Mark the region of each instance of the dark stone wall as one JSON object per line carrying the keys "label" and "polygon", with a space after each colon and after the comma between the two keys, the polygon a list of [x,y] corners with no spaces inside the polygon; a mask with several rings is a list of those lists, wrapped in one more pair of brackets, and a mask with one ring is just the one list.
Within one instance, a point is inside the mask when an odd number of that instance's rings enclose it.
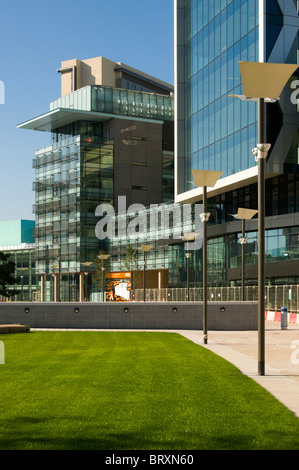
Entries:
{"label": "dark stone wall", "polygon": [[[202,302],[176,303],[157,302],[149,303],[138,302],[134,303],[129,302],[125,303],[8,303],[0,303],[0,325],[18,324],[27,325],[31,328],[98,329],[170,329],[201,330],[203,325],[203,315]],[[208,302],[208,330],[228,331],[257,330],[258,326],[258,302]]]}
{"label": "dark stone wall", "polygon": [[125,120],[116,120],[115,118],[113,127],[114,137],[114,185],[115,191],[114,198],[116,206],[118,196],[126,196],[127,200],[127,207],[134,203],[138,203],[148,207],[151,204],[160,204],[162,200],[162,124],[158,124]]}

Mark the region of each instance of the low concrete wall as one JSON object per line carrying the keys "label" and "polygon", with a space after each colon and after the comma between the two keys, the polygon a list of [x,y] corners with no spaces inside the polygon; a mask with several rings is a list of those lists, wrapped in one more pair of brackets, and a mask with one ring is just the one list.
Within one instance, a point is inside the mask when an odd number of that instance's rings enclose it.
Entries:
{"label": "low concrete wall", "polygon": [[[158,303],[132,303],[127,303],[4,303],[0,303],[0,324],[14,324],[18,323],[34,328],[113,329],[194,329],[203,330],[203,302]],[[258,326],[258,320],[257,316],[258,306],[257,302],[208,302],[208,319],[207,326],[208,330],[230,331],[257,330]]]}

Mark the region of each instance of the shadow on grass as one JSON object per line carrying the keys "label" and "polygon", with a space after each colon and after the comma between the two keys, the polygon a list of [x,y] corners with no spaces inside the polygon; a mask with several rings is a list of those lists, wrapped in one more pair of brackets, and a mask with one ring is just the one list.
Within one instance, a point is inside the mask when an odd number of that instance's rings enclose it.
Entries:
{"label": "shadow on grass", "polygon": [[[199,432],[185,432],[181,434],[177,432],[172,436],[164,436],[160,429],[144,429],[139,432],[109,432],[104,429],[92,430],[93,435],[98,435],[94,438],[88,438],[88,423],[84,423],[82,419],[73,417],[59,420],[60,430],[56,429],[51,423],[52,419],[44,418],[36,418],[29,416],[15,418],[11,420],[0,420],[1,428],[8,431],[0,434],[0,450],[72,450],[133,451],[153,451],[166,450],[170,451],[215,450],[299,450],[299,440],[294,438],[289,442],[284,433],[279,432],[272,434],[267,443],[260,444],[257,436],[253,434],[247,435],[238,434],[225,436],[205,435]],[[69,425],[62,431],[64,425],[63,420],[72,424],[72,431]],[[31,432],[27,434],[26,425],[37,425],[30,428]],[[78,425],[74,421],[80,421]],[[94,428],[94,424],[90,425]]]}

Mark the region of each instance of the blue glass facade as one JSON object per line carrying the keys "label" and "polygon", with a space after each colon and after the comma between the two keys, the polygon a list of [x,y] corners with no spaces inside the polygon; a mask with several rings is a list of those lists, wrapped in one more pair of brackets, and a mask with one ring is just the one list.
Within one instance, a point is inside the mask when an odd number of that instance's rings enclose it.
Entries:
{"label": "blue glass facade", "polygon": [[[240,283],[241,247],[239,242],[241,225],[232,218],[239,208],[257,209],[257,167],[251,151],[257,144],[257,105],[253,102],[244,102],[229,95],[243,95],[239,61],[283,63],[298,63],[299,33],[298,1],[277,0],[175,0],[176,73],[175,78],[176,108],[176,140],[175,144],[176,184],[175,203],[201,202],[203,189],[193,186],[192,169],[223,171],[222,181],[213,188],[208,188],[208,211],[210,215],[208,230],[208,282],[210,286],[228,286]],[[266,276],[270,283],[287,283],[291,277],[294,283],[299,280],[298,247],[298,199],[299,195],[298,134],[299,123],[296,105],[290,107],[291,93],[294,88],[295,75],[284,90],[278,103],[267,105],[265,114],[267,142],[272,143],[266,166]],[[246,248],[247,283],[257,284],[257,218],[246,226],[248,244]],[[201,273],[200,255],[195,271],[199,277],[193,277],[191,282],[200,283]],[[290,219],[289,214],[294,214],[294,218]]]}
{"label": "blue glass facade", "polygon": [[205,0],[186,0],[185,5],[185,190],[191,189],[191,169],[215,170],[224,172],[225,177],[256,165],[250,151],[255,146],[257,137],[256,104],[243,102],[229,97],[230,94],[242,94],[242,87],[238,61],[258,61],[259,45],[258,22],[258,0],[213,1]]}

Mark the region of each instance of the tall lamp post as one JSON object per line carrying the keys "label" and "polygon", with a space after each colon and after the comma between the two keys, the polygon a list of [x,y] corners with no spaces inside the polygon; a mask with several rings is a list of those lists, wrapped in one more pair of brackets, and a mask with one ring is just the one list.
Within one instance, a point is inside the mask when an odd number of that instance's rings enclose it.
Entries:
{"label": "tall lamp post", "polygon": [[[85,302],[87,302],[88,292],[88,276],[89,272],[87,271],[85,271],[84,274],[84,298]],[[83,262],[81,264],[87,267],[89,267],[94,263],[92,262]]]}
{"label": "tall lamp post", "polygon": [[23,267],[21,268],[20,269],[22,273],[20,277],[21,279],[21,300],[23,303],[23,284],[24,274],[23,274],[25,270],[29,269],[25,267]]}
{"label": "tall lamp post", "polygon": [[85,279],[85,302],[89,301],[88,300],[88,272],[86,272],[84,273]]}
{"label": "tall lamp post", "polygon": [[53,289],[53,302],[57,302],[57,278],[55,274],[55,269],[58,268],[58,265],[52,265],[52,271]]}
{"label": "tall lamp post", "polygon": [[142,253],[143,251],[144,258],[143,262],[144,266],[143,273],[143,301],[146,302],[146,253],[150,251],[153,247],[153,245],[142,245],[141,248]]}
{"label": "tall lamp post", "polygon": [[237,214],[233,214],[234,218],[242,220],[242,235],[240,239],[239,240],[241,244],[242,252],[242,258],[241,281],[241,301],[245,301],[245,246],[247,242],[247,238],[245,238],[245,221],[251,219],[259,212],[256,210],[243,208],[239,208]]}
{"label": "tall lamp post", "polygon": [[256,62],[246,62],[241,61],[239,64],[241,75],[244,95],[233,95],[243,100],[258,101],[258,138],[257,147],[252,150],[253,154],[258,165],[258,211],[259,215],[258,222],[258,371],[259,375],[265,375],[265,165],[265,163],[271,144],[266,143],[265,116],[265,102],[274,102],[279,99],[285,85],[298,68],[298,64],[279,64]]}
{"label": "tall lamp post", "polygon": [[207,326],[207,222],[209,219],[210,213],[207,212],[207,187],[214,187],[219,179],[223,174],[223,172],[215,171],[193,170],[192,171],[195,186],[203,188],[203,212],[200,216],[203,224],[203,341],[206,345],[208,341]]}
{"label": "tall lamp post", "polygon": [[102,275],[102,301],[105,302],[105,261],[111,256],[109,255],[102,254],[97,257],[102,261],[101,265]]}
{"label": "tall lamp post", "polygon": [[190,262],[191,254],[189,251],[189,242],[191,242],[195,240],[195,238],[199,235],[196,233],[191,232],[189,233],[185,233],[183,237],[183,240],[187,242],[187,250],[185,254],[187,267],[187,301],[190,301]]}
{"label": "tall lamp post", "polygon": [[59,303],[61,300],[61,246],[59,243],[58,265],[58,277],[57,282],[58,280],[57,291],[57,296]]}

